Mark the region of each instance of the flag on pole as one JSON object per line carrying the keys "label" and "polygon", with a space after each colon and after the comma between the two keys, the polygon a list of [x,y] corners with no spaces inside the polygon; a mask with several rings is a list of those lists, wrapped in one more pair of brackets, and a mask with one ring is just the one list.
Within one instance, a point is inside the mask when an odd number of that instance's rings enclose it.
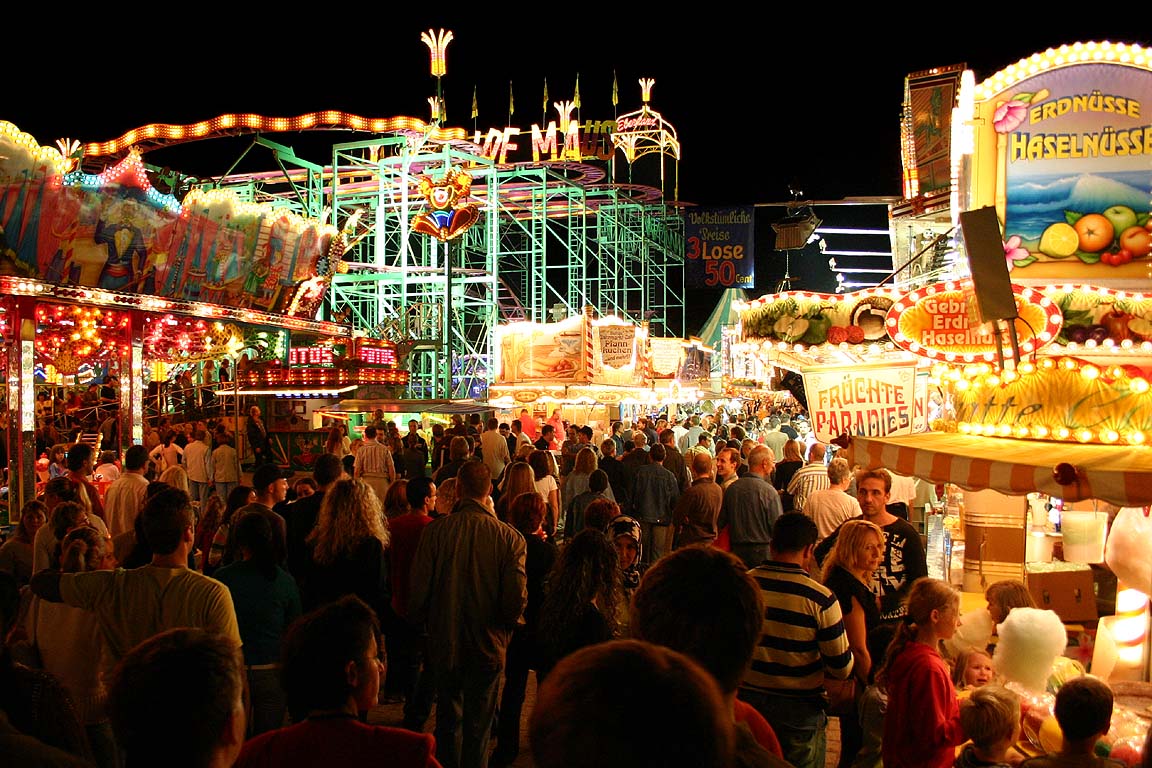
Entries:
{"label": "flag on pole", "polygon": [[618,83],[615,69],[613,73],[612,96],[612,103],[614,107],[618,105],[619,101],[618,90]]}
{"label": "flag on pole", "polygon": [[579,84],[579,74],[577,73],[576,77],[575,90],[573,100],[573,104],[577,109],[581,109],[581,102]]}
{"label": "flag on pole", "polygon": [[508,107],[509,117],[511,117],[514,113],[514,105],[513,94],[512,81],[510,81],[509,86],[509,109]]}
{"label": "flag on pole", "polygon": [[474,90],[472,102],[471,114],[471,118],[476,119],[478,115],[477,87],[474,83]]}
{"label": "flag on pole", "polygon": [[547,112],[549,99],[547,81],[545,77],[544,81],[543,92],[543,108],[545,115]]}

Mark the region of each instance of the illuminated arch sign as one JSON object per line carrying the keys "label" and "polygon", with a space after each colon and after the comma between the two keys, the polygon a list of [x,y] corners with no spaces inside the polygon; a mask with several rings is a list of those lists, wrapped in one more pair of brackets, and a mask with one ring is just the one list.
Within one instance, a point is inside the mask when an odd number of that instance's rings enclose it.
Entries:
{"label": "illuminated arch sign", "polygon": [[[946,362],[992,361],[997,357],[996,339],[989,328],[981,324],[968,309],[974,290],[970,281],[959,284],[951,283],[938,284],[910,293],[893,304],[885,318],[888,331],[894,343],[901,348],[916,355]],[[1013,285],[1019,317],[1014,321],[1021,353],[1028,354],[1053,341],[1060,330],[1062,315],[1056,303],[1039,292],[1029,288]]]}
{"label": "illuminated arch sign", "polygon": [[1100,281],[1109,278],[1146,279],[1152,256],[1152,232],[1149,228],[1152,193],[1152,126],[1148,117],[1152,104],[1152,50],[1141,46],[1092,42],[1067,45],[1031,56],[979,83],[963,88],[952,142],[964,154],[972,154],[969,173],[957,164],[969,209],[995,205],[1003,228],[1006,254],[1015,279]]}

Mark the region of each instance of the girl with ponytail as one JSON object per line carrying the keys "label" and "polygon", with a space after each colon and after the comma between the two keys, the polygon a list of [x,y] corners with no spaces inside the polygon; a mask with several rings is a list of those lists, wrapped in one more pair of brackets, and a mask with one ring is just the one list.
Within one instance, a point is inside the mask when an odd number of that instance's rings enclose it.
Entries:
{"label": "girl with ponytail", "polygon": [[889,695],[882,744],[883,761],[886,768],[950,768],[956,756],[955,748],[966,740],[960,724],[958,703],[949,668],[939,652],[940,643],[954,635],[959,624],[959,594],[946,581],[922,577],[912,585],[907,604],[907,614],[889,646],[883,667],[878,676]]}

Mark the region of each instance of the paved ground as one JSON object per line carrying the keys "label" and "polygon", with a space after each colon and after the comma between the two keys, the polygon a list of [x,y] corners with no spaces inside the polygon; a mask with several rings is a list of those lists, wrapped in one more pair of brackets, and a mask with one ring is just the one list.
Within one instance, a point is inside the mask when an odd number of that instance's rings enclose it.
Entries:
{"label": "paved ground", "polygon": [[[535,705],[536,697],[535,675],[530,675],[523,714],[522,727],[522,744],[521,753],[517,760],[512,764],[513,768],[533,768],[534,764],[531,758],[527,736],[528,720]],[[376,724],[399,726],[403,718],[403,704],[382,704],[369,712],[369,722]],[[827,729],[828,751],[825,768],[835,768],[839,757],[839,720],[831,718]],[[434,713],[426,728],[430,733],[434,727]]]}

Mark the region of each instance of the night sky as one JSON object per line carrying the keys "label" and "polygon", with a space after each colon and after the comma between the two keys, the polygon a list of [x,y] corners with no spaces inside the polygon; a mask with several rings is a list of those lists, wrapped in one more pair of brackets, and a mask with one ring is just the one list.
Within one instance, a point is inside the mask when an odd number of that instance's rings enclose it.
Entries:
{"label": "night sky", "polygon": [[[342,9],[326,17],[244,18],[245,11],[211,11],[189,18],[177,7],[164,23],[136,13],[90,26],[77,20],[67,39],[54,39],[35,26],[6,24],[7,74],[0,115],[48,145],[63,137],[102,142],[146,123],[188,123],[235,111],[287,117],[330,108],[369,117],[429,117],[428,98],[437,92],[422,31],[448,29],[455,35],[447,50],[447,74],[440,80],[449,125],[485,129],[508,124],[510,83],[514,110],[510,123],[524,128],[542,121],[545,80],[550,102],[573,99],[578,75],[582,120],[608,119],[641,107],[639,78],[655,78],[650,105],[677,129],[683,155],[678,169],[680,201],[700,205],[747,205],[788,201],[794,188],[811,200],[900,195],[899,125],[905,76],[932,67],[965,63],[980,80],[1045,48],[1091,40],[1151,44],[1134,36],[1129,23],[1068,23],[1066,13],[1053,11],[1052,19],[1008,11],[995,18],[915,15],[911,6],[892,6],[881,20],[820,7],[786,11],[710,4],[679,14],[649,6],[586,4],[544,6],[492,4],[411,19],[411,12],[382,8],[369,13]],[[145,161],[205,176],[226,173],[247,144],[230,139],[146,156]],[[329,163],[331,145],[356,138],[347,134],[274,137],[315,163]],[[612,104],[613,79],[618,85],[619,105]],[[470,117],[474,92],[480,117]],[[661,14],[660,21],[646,21],[641,14]]]}

